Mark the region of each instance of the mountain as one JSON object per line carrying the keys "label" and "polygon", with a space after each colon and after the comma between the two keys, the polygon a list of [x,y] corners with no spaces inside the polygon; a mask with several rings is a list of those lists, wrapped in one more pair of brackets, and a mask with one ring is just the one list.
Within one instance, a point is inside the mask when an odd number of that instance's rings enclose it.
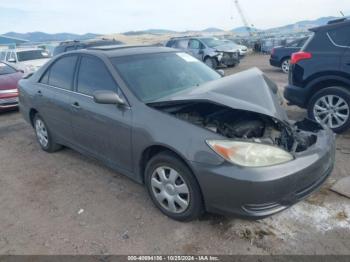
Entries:
{"label": "mountain", "polygon": [[[283,26],[263,30],[252,28],[250,29],[254,32],[279,33],[283,33],[304,32],[313,27],[316,27],[321,26],[327,24],[327,22],[331,20],[337,19],[340,17],[336,17],[330,16],[328,17],[323,17],[313,20],[305,20]],[[244,27],[240,27],[232,29],[231,31],[235,33],[240,35],[244,35],[248,34],[247,27],[242,26]]]}
{"label": "mountain", "polygon": [[242,26],[244,27],[238,27],[231,30],[233,33],[238,34],[248,34],[248,29],[251,28],[249,29],[253,32],[257,32],[262,30],[250,27],[248,27]]}
{"label": "mountain", "polygon": [[27,40],[31,42],[37,42],[56,41],[77,40],[83,40],[95,38],[102,35],[89,33],[81,35],[77,34],[68,33],[64,33],[50,34],[42,32],[19,33],[14,32],[10,32],[3,34],[3,35],[11,37],[23,39]]}
{"label": "mountain", "polygon": [[219,32],[223,32],[225,31],[219,28],[214,27],[210,27],[208,28],[207,28],[201,31],[202,32],[210,33]]}
{"label": "mountain", "polygon": [[306,20],[302,21],[292,24],[287,25],[280,27],[272,28],[264,31],[269,32],[274,32],[279,31],[277,32],[284,33],[294,31],[306,31],[311,28],[321,26],[327,24],[327,22],[331,20],[337,19],[340,17],[336,17],[331,16],[327,17],[322,17],[315,20]]}
{"label": "mountain", "polygon": [[165,29],[147,29],[149,30],[134,31],[130,31],[122,33],[125,35],[134,35],[151,34],[157,35],[162,34],[169,34],[176,33],[176,31],[169,30]]}

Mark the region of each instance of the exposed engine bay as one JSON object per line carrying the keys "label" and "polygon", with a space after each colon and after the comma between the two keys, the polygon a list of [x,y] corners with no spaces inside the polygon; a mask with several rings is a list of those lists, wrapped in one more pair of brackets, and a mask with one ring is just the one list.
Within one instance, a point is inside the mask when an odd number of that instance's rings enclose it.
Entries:
{"label": "exposed engine bay", "polygon": [[268,116],[256,113],[240,110],[238,110],[215,104],[206,102],[187,102],[179,104],[156,106],[159,109],[173,115],[178,118],[191,123],[202,127],[230,139],[235,139],[278,146],[292,153],[304,151],[315,143],[317,139],[316,133],[322,127],[316,124],[312,127],[304,127],[304,130],[300,128],[303,124],[293,126],[288,123],[283,123]]}

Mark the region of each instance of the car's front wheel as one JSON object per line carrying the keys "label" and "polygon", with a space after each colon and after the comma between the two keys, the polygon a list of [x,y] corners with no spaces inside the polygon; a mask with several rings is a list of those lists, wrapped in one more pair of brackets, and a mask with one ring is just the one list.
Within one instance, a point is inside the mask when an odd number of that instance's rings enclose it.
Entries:
{"label": "car's front wheel", "polygon": [[344,88],[340,87],[330,87],[317,92],[311,99],[308,108],[308,114],[310,118],[314,119],[318,122],[326,124],[330,128],[336,133],[340,133],[346,131],[350,126],[350,91]]}
{"label": "car's front wheel", "polygon": [[180,221],[190,221],[199,218],[203,212],[203,203],[200,189],[197,181],[187,166],[175,155],[169,152],[162,152],[151,159],[146,166],[145,175],[145,183],[152,200],[157,207],[166,215],[171,218]]}
{"label": "car's front wheel", "polygon": [[284,73],[288,74],[289,72],[290,63],[290,59],[288,58],[287,58],[283,60],[281,64],[281,68]]}
{"label": "car's front wheel", "polygon": [[204,61],[205,64],[211,68],[216,69],[218,65],[218,63],[216,59],[214,58],[207,57]]}
{"label": "car's front wheel", "polygon": [[55,143],[47,126],[45,121],[43,119],[39,114],[36,114],[34,118],[33,123],[36,135],[37,140],[42,149],[47,152],[54,152],[62,148],[59,144]]}

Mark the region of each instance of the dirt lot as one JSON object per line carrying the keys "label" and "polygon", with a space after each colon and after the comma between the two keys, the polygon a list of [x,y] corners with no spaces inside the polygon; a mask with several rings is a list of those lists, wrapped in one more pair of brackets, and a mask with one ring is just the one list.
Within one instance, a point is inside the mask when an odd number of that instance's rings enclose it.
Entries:
{"label": "dirt lot", "polygon": [[[142,186],[69,149],[53,154],[44,153],[37,145],[32,128],[22,120],[18,112],[0,114],[0,254],[167,254],[171,253],[216,254],[350,254],[350,200],[333,193],[328,189],[337,179],[350,175],[350,133],[338,136],[337,143],[336,169],[320,192],[282,213],[261,221],[246,221],[230,217],[207,215],[200,221],[185,223],[175,222],[162,215],[152,204]],[[256,66],[260,68],[282,88],[288,77],[268,65],[268,56],[249,56],[243,60],[239,67],[225,71],[228,74]],[[288,112],[293,119],[303,117],[304,112],[294,107],[288,107]]]}

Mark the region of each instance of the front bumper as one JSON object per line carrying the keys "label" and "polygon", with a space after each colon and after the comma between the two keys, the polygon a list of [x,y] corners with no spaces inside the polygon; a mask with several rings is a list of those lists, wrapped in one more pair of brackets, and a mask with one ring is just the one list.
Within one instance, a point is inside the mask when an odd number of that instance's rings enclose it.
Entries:
{"label": "front bumper", "polygon": [[223,53],[223,54],[219,60],[218,58],[220,65],[229,66],[234,66],[240,63],[240,61],[239,57],[237,53]]}
{"label": "front bumper", "polygon": [[300,107],[304,108],[306,107],[309,95],[309,90],[305,87],[306,88],[301,88],[296,86],[290,85],[289,85],[285,87],[284,94],[285,99],[289,101],[291,104],[296,105]]}
{"label": "front bumper", "polygon": [[235,166],[227,162],[218,166],[212,166],[196,163],[192,163],[193,168],[202,190],[205,204],[207,211],[212,212],[226,214],[233,214],[246,217],[263,218],[283,210],[289,207],[308,196],[319,188],[331,173],[333,169],[335,158],[335,137],[331,130],[323,130],[318,132],[317,142],[306,151],[296,154],[296,159],[290,162],[283,164],[269,167],[257,168],[247,168]]}
{"label": "front bumper", "polygon": [[18,91],[16,90],[1,90],[0,93],[0,110],[2,110],[16,108],[18,107]]}

